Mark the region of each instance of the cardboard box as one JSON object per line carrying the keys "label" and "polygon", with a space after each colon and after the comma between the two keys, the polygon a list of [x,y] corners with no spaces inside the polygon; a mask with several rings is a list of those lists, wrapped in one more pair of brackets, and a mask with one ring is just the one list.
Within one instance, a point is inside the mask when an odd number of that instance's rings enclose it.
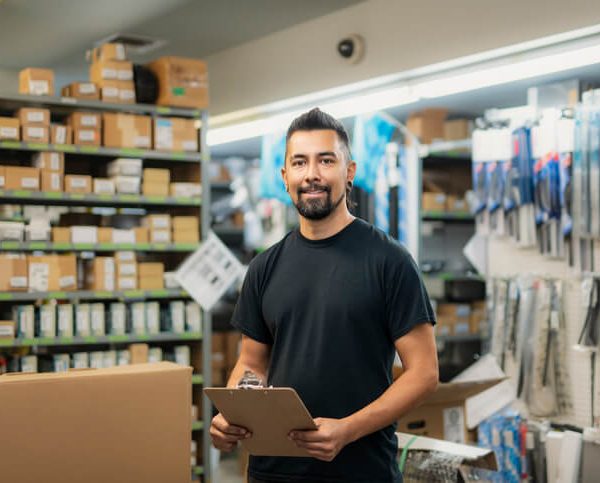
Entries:
{"label": "cardboard box", "polygon": [[52,241],[56,243],[71,243],[71,232],[70,227],[52,227]]}
{"label": "cardboard box", "polygon": [[446,194],[437,192],[422,192],[422,198],[421,209],[424,211],[439,211],[446,212],[447,198]]}
{"label": "cardboard box", "polygon": [[[56,477],[62,482],[104,483],[108,481],[121,481],[146,483],[185,482],[190,481],[190,463],[189,454],[191,427],[190,414],[192,369],[167,362],[161,363],[67,372],[0,376],[0,404],[3,409],[0,419],[4,437],[11,442],[3,453],[3,480],[33,483]],[[52,444],[45,438],[40,438],[41,434],[52,435]],[[44,411],[36,410],[40,401],[44,401]]]}
{"label": "cardboard box", "polygon": [[471,310],[469,320],[469,330],[471,334],[476,334],[480,333],[480,328],[483,322],[486,322],[487,316],[486,301],[478,301],[471,304]]}
{"label": "cardboard box", "polygon": [[152,125],[150,116],[116,113],[103,113],[103,143],[105,147],[122,148],[133,148],[150,149],[152,145],[151,138]]}
{"label": "cardboard box", "polygon": [[186,231],[192,231],[199,232],[199,221],[198,217],[194,216],[172,216],[172,226],[174,232],[179,231],[185,232]]}
{"label": "cardboard box", "polygon": [[125,45],[121,43],[105,43],[93,49],[91,53],[91,58],[92,62],[111,61],[126,61],[126,52]]}
{"label": "cardboard box", "polygon": [[19,94],[25,94],[49,96],[54,96],[54,73],[52,69],[32,68],[22,69],[19,73]]}
{"label": "cardboard box", "polygon": [[156,103],[162,105],[203,109],[208,106],[208,81],[207,68],[205,62],[195,59],[176,57],[162,57],[146,65],[157,76],[159,83],[159,94]]}
{"label": "cardboard box", "polygon": [[118,80],[116,86],[118,89],[118,103],[128,104],[132,104],[136,102],[135,84],[133,80],[129,81]]}
{"label": "cardboard box", "polygon": [[170,181],[170,169],[144,168],[143,171],[143,181],[146,182],[146,181],[156,183],[163,183],[167,185],[167,189]]}
{"label": "cardboard box", "polygon": [[72,127],[58,124],[52,124],[50,130],[50,142],[53,144],[60,144],[64,145],[67,144],[69,145],[73,143],[73,138]]}
{"label": "cardboard box", "polygon": [[398,421],[398,430],[402,432],[459,443],[464,443],[473,440],[466,423],[467,417],[465,413],[465,401],[471,397],[502,382],[505,378],[497,378],[488,380],[454,383],[445,383],[439,384],[437,391],[426,400],[422,405],[411,410]]}
{"label": "cardboard box", "polygon": [[[411,133],[418,137],[422,144],[429,144],[436,140],[442,140],[444,137],[444,122],[449,112],[445,109],[432,109],[434,108],[413,113],[407,118],[406,126]],[[407,137],[407,144],[410,144],[410,139]]]}
{"label": "cardboard box", "polygon": [[117,277],[137,277],[138,273],[138,265],[136,261],[122,261],[117,258],[115,261],[115,269]]}
{"label": "cardboard box", "polygon": [[0,320],[0,339],[15,339],[15,322],[11,320]]}
{"label": "cardboard box", "polygon": [[142,191],[143,195],[148,196],[165,196],[165,197],[169,195],[169,185],[161,182],[152,182],[144,180],[142,184]]}
{"label": "cardboard box", "polygon": [[453,326],[453,330],[452,335],[461,335],[468,334],[470,331],[469,321],[471,310],[470,304],[443,303],[445,304],[438,304],[437,309],[437,314],[441,316],[448,319]]}
{"label": "cardboard box", "polygon": [[104,80],[99,84],[100,98],[103,102],[115,103],[119,103],[120,99],[119,92],[119,81],[115,80]]}
{"label": "cardboard box", "polygon": [[111,178],[115,185],[116,191],[117,193],[128,194],[139,194],[141,185],[141,178],[133,176],[115,176]]}
{"label": "cardboard box", "polygon": [[138,289],[143,290],[157,290],[164,289],[164,282],[163,278],[149,277],[138,277]]}
{"label": "cardboard box", "polygon": [[179,182],[175,183],[170,183],[169,194],[174,197],[183,197],[187,198],[196,197],[200,197],[202,192],[200,183]]}
{"label": "cardboard box", "polygon": [[131,364],[142,364],[148,362],[148,358],[149,346],[146,344],[131,344],[129,347],[130,356],[130,360]]}
{"label": "cardboard box", "polygon": [[78,145],[84,145],[101,146],[101,129],[81,128],[73,128],[73,144]]}
{"label": "cardboard box", "polygon": [[199,135],[198,130],[195,126],[195,120],[179,118],[156,118],[154,121],[154,149],[164,151],[183,151],[198,152],[198,141]]}
{"label": "cardboard box", "polygon": [[94,244],[98,242],[98,227],[94,226],[87,226],[70,226],[71,240],[72,243],[89,243]]}
{"label": "cardboard box", "polygon": [[39,292],[56,291],[61,290],[60,285],[60,270],[59,259],[57,255],[28,255],[27,258],[29,291],[34,292]]}
{"label": "cardboard box", "polygon": [[117,158],[109,163],[107,167],[107,174],[110,176],[142,177],[142,169],[143,163],[142,159],[134,158]]}
{"label": "cardboard box", "polygon": [[58,255],[57,254],[60,274],[59,283],[60,290],[77,290],[77,260],[75,255],[66,254],[68,255]]}
{"label": "cardboard box", "polygon": [[48,143],[50,139],[49,128],[48,126],[31,125],[23,124],[21,126],[21,140],[25,142]]}
{"label": "cardboard box", "polygon": [[39,152],[34,155],[33,159],[33,163],[35,167],[45,171],[50,171],[60,173],[64,173],[64,153],[58,152]]}
{"label": "cardboard box", "polygon": [[45,171],[45,170],[41,172],[41,191],[46,192],[63,192],[63,176],[61,173],[50,171]]}
{"label": "cardboard box", "polygon": [[102,290],[111,291],[115,290],[115,260],[111,257],[95,257],[89,264],[86,271],[86,288],[90,290]]}
{"label": "cardboard box", "polygon": [[43,126],[48,127],[50,124],[50,112],[48,109],[36,108],[21,108],[17,111],[16,116],[18,118],[21,125],[39,126]]}
{"label": "cardboard box", "polygon": [[100,114],[92,112],[88,112],[78,111],[79,112],[74,112],[69,116],[68,121],[69,125],[74,128],[83,129],[101,129],[101,118]]}
{"label": "cardboard box", "polygon": [[453,120],[446,120],[443,125],[443,134],[444,140],[449,141],[470,139],[472,130],[472,122],[466,119],[457,119]]}
{"label": "cardboard box", "polygon": [[137,283],[137,277],[117,277],[117,284],[116,289],[119,290],[134,290],[138,288]]}
{"label": "cardboard box", "polygon": [[158,214],[156,215],[148,215],[143,218],[143,225],[147,227],[151,230],[171,230],[171,216],[167,214]]}
{"label": "cardboard box", "polygon": [[112,179],[104,178],[93,178],[93,192],[96,194],[115,194],[116,190],[114,181]]}
{"label": "cardboard box", "polygon": [[135,238],[135,242],[139,244],[142,244],[149,243],[149,232],[148,228],[144,227],[136,227],[135,229],[134,227]]}
{"label": "cardboard box", "polygon": [[65,177],[64,188],[65,192],[72,193],[91,193],[92,189],[92,177],[88,175],[66,175]]}
{"label": "cardboard box", "polygon": [[446,211],[454,213],[469,213],[469,207],[467,202],[464,198],[453,195],[448,195],[446,205]]}
{"label": "cardboard box", "polygon": [[0,254],[0,292],[17,291],[23,291],[27,290],[28,284],[28,271],[27,260],[24,255]]}
{"label": "cardboard box", "polygon": [[5,169],[5,189],[26,190],[39,191],[40,185],[40,173],[39,169],[30,167],[21,167],[7,166]]}
{"label": "cardboard box", "polygon": [[164,271],[164,264],[159,262],[143,262],[138,264],[138,275],[140,278],[145,277],[152,278],[150,277],[155,277],[163,279]]}
{"label": "cardboard box", "polygon": [[171,243],[172,241],[171,230],[149,230],[149,237],[150,243]]}
{"label": "cardboard box", "polygon": [[113,237],[113,229],[110,227],[98,227],[98,243],[112,243]]}
{"label": "cardboard box", "polygon": [[62,96],[74,98],[78,99],[95,100],[100,100],[100,93],[97,85],[93,82],[75,82],[63,87],[61,91]]}
{"label": "cardboard box", "polygon": [[133,64],[127,61],[107,60],[101,60],[94,62],[90,66],[89,73],[90,81],[102,86],[103,81],[109,80],[132,81],[133,79]]}
{"label": "cardboard box", "polygon": [[118,229],[114,228],[112,232],[112,242],[118,244],[124,243],[129,244],[135,244],[135,233],[133,229]]}
{"label": "cardboard box", "polygon": [[172,243],[199,243],[200,239],[198,231],[173,231],[172,236]]}
{"label": "cardboard box", "polygon": [[20,138],[20,124],[19,119],[10,117],[0,117],[0,140],[13,140],[18,141]]}

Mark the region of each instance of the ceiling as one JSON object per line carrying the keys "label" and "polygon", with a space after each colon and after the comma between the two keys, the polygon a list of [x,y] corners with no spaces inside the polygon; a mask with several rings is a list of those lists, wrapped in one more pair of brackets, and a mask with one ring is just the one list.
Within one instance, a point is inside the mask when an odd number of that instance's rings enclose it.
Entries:
{"label": "ceiling", "polygon": [[0,0],[0,69],[20,69],[25,66],[62,68],[72,72],[85,69],[85,52],[94,42],[114,33],[131,33],[166,40],[165,46],[148,55],[152,58],[167,54],[202,57],[245,43],[360,2],[359,0],[155,0]]}

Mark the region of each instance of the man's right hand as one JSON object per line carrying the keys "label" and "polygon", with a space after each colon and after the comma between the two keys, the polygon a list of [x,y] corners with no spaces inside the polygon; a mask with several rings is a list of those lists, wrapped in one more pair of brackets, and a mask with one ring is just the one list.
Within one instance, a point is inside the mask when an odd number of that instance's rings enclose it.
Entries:
{"label": "man's right hand", "polygon": [[252,435],[247,429],[237,426],[229,424],[219,412],[212,420],[210,429],[210,433],[213,445],[218,449],[225,452],[231,452],[237,445],[238,441],[251,437]]}

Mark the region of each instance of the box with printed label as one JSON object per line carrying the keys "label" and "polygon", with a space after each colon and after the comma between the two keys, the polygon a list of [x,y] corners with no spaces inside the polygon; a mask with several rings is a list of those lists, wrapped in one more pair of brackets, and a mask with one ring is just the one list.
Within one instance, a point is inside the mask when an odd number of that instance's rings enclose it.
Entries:
{"label": "box with printed label", "polygon": [[120,194],[139,194],[141,185],[141,178],[133,176],[116,176],[111,178],[115,185],[116,192]]}
{"label": "box with printed label", "polygon": [[179,118],[156,118],[154,122],[154,149],[168,151],[179,151],[198,152],[198,139],[199,135],[198,130],[195,125],[195,120]]}
{"label": "box with printed label", "polygon": [[117,290],[133,290],[137,289],[137,277],[133,276],[127,276],[125,277],[117,277]]}
{"label": "box with printed label", "polygon": [[58,259],[60,273],[59,284],[60,290],[77,290],[77,260],[75,255],[65,254],[67,255],[57,255]]}
{"label": "box with printed label", "polygon": [[90,304],[76,304],[75,307],[75,335],[82,337],[89,336],[91,333],[91,309]]}
{"label": "box with printed label", "polygon": [[72,304],[61,304],[57,306],[57,337],[72,337],[74,334],[74,308]]}
{"label": "box with printed label", "polygon": [[126,366],[130,364],[131,362],[130,352],[127,350],[121,350],[117,351],[117,366]]}
{"label": "box with printed label", "polygon": [[64,372],[69,370],[70,366],[70,354],[53,354],[53,372]]}
{"label": "box with printed label", "polygon": [[156,215],[148,215],[143,218],[143,225],[147,227],[151,230],[171,230],[171,216],[164,214],[158,214]]}
{"label": "box with printed label", "polygon": [[100,243],[112,243],[112,231],[113,229],[109,227],[98,227],[97,234],[97,242]]}
{"label": "box with printed label", "polygon": [[467,202],[464,198],[454,195],[448,195],[446,205],[446,211],[454,213],[464,213],[469,212],[469,207]]}
{"label": "box with printed label", "polygon": [[20,138],[20,124],[19,119],[10,117],[0,117],[0,140],[13,140],[18,141]]}
{"label": "box with printed label", "polygon": [[91,193],[92,189],[92,177],[88,175],[66,175],[65,177],[64,188],[65,192],[72,193]]}
{"label": "box with printed label", "polygon": [[50,127],[50,112],[48,109],[36,108],[21,108],[17,111],[16,116],[19,120],[21,125]]}
{"label": "box with printed label", "polygon": [[33,163],[35,167],[45,171],[51,171],[60,173],[64,173],[64,154],[57,152],[38,152],[33,157]]}
{"label": "box with printed label", "polygon": [[422,195],[422,204],[421,209],[424,211],[446,211],[446,202],[447,198],[446,194],[442,193],[434,192],[424,192]]}
{"label": "box with printed label", "polygon": [[115,184],[113,180],[105,178],[93,178],[93,190],[94,194],[115,194]]}
{"label": "box with printed label", "polygon": [[116,113],[103,113],[103,145],[107,147],[120,148],[133,148],[150,149],[152,145],[151,142],[152,121],[150,116]]}
{"label": "box with printed label", "polygon": [[68,145],[72,144],[72,127],[58,124],[52,124],[50,130],[50,142],[54,144],[61,144],[63,145],[68,144]]}
{"label": "box with printed label", "polygon": [[0,292],[19,291],[26,291],[28,286],[28,273],[27,260],[24,255],[14,254],[0,254]]}
{"label": "box with printed label", "polygon": [[138,277],[138,263],[135,261],[122,261],[118,259],[115,259],[115,269],[116,277]]}
{"label": "box with printed label", "polygon": [[101,146],[101,129],[85,128],[73,128],[73,144],[78,145],[82,145]]}
{"label": "box with printed label", "polygon": [[126,61],[126,52],[125,45],[121,43],[105,43],[93,49],[91,53],[91,58],[92,62],[109,61]]}
{"label": "box with printed label", "polygon": [[38,191],[40,187],[40,173],[39,169],[30,167],[21,167],[7,166],[5,169],[5,189],[23,189],[27,190]]}
{"label": "box with printed label", "polygon": [[52,241],[55,243],[71,243],[71,231],[69,227],[52,227]]}
{"label": "box with printed label", "polygon": [[155,229],[149,231],[149,235],[150,243],[172,243],[171,231],[167,230],[159,230]]}
{"label": "box with printed label", "polygon": [[95,257],[90,263],[87,268],[86,283],[88,290],[94,290],[111,291],[115,289],[115,262],[113,257]]}
{"label": "box with printed label", "polygon": [[17,330],[17,336],[20,338],[35,338],[35,310],[33,305],[21,305],[13,307],[13,318],[16,322]]}
{"label": "box with printed label", "polygon": [[115,80],[104,80],[99,84],[100,98],[103,102],[114,103],[120,103],[119,81]]}
{"label": "box with printed label", "polygon": [[136,177],[138,178],[142,176],[142,171],[143,163],[142,159],[136,158],[117,158],[109,163],[107,167],[107,174],[110,176],[119,176]]}
{"label": "box with printed label", "polygon": [[116,303],[111,303],[109,309],[109,313],[107,329],[108,334],[113,335],[124,335],[127,330],[127,319],[126,304],[118,302]]}
{"label": "box with printed label", "polygon": [[444,140],[449,141],[462,140],[471,138],[472,126],[472,122],[467,119],[454,119],[452,120],[445,120],[443,127],[443,134]]}
{"label": "box with printed label", "polygon": [[21,140],[25,142],[48,143],[50,139],[49,131],[49,127],[45,126],[22,124],[21,127]]}
{"label": "box with printed label", "polygon": [[71,226],[70,231],[71,243],[89,243],[94,244],[98,242],[98,227],[94,226]]}
{"label": "box with printed label", "polygon": [[22,241],[25,228],[25,224],[21,222],[16,222],[0,221],[0,240],[7,240]]}
{"label": "box with printed label", "polygon": [[15,322],[11,320],[0,320],[0,339],[14,339],[15,335]]}
{"label": "box with printed label", "polygon": [[112,243],[120,244],[121,243],[132,244],[136,243],[135,237],[135,233],[133,229],[120,229],[114,228],[112,232]]}
{"label": "box with printed label", "polygon": [[74,98],[78,99],[95,100],[99,100],[100,96],[98,87],[95,83],[91,82],[75,82],[63,87],[61,91],[62,96]]}
{"label": "box with printed label", "polygon": [[174,197],[183,197],[188,198],[201,196],[201,192],[202,192],[200,183],[179,182],[175,183],[170,183],[169,194]]}
{"label": "box with printed label", "polygon": [[133,64],[128,61],[106,60],[99,60],[91,64],[89,70],[89,76],[91,81],[101,86],[103,81],[109,80],[132,81],[133,79]]}
{"label": "box with printed label", "polygon": [[153,347],[149,349],[148,356],[148,362],[151,363],[158,363],[162,361],[163,359],[163,353],[162,348],[158,347]]}
{"label": "box with printed label", "polygon": [[406,122],[406,126],[410,132],[418,138],[422,144],[429,144],[436,140],[441,140],[444,136],[444,122],[447,116],[448,112],[446,109],[441,109],[431,108],[410,114]]}
{"label": "box with printed label", "polygon": [[76,111],[71,114],[68,119],[68,124],[74,128],[101,129],[101,115],[97,113],[91,112],[80,111]]}
{"label": "box with printed label", "polygon": [[63,192],[63,175],[57,172],[47,171],[41,171],[41,191],[46,192]]}
{"label": "box with printed label", "polygon": [[146,66],[157,76],[159,83],[159,93],[156,104],[169,106],[198,108],[202,109],[208,107],[208,78],[206,64],[202,60],[170,56],[172,57],[162,57],[152,62]]}
{"label": "box with printed label", "polygon": [[104,304],[100,303],[94,303],[90,305],[90,310],[91,334],[95,336],[102,336],[106,335],[105,320],[105,309]]}
{"label": "box with printed label", "polygon": [[47,337],[52,338],[56,337],[56,306],[53,304],[42,304],[38,310],[38,316],[36,326],[36,335],[39,337]]}
{"label": "box with printed label", "polygon": [[136,98],[135,85],[133,80],[127,81],[119,80],[117,82],[119,101],[119,103],[128,104],[132,104],[136,102]]}
{"label": "box with printed label", "polygon": [[109,368],[117,366],[117,351],[113,350],[108,350],[110,351],[104,351],[103,356],[103,368]]}
{"label": "box with printed label", "polygon": [[132,333],[137,335],[141,335],[146,333],[146,311],[144,302],[136,302],[131,305],[131,313]]}
{"label": "box with printed label", "polygon": [[19,71],[19,94],[26,94],[46,96],[54,96],[54,71],[50,69],[34,68],[30,67]]}
{"label": "box with printed label", "polygon": [[136,227],[135,229],[134,227],[135,238],[135,242],[139,244],[144,244],[149,242],[149,232],[148,228],[144,227]]}
{"label": "box with printed label", "polygon": [[39,292],[56,291],[60,290],[60,286],[59,282],[60,276],[60,267],[57,255],[28,255],[27,260],[29,290],[33,292]]}
{"label": "box with printed label", "polygon": [[104,360],[104,355],[102,351],[89,352],[90,368],[97,369],[101,369],[103,368]]}

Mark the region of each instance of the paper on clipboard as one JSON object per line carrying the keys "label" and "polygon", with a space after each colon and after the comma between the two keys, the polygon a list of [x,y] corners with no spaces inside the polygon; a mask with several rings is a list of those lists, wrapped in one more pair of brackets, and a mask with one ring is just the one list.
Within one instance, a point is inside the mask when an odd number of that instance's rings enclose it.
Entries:
{"label": "paper on clipboard", "polygon": [[232,253],[214,233],[210,231],[207,238],[196,251],[187,258],[178,269],[175,275],[177,281],[204,310],[210,311],[217,301],[223,296],[226,291],[244,272],[243,266]]}
{"label": "paper on clipboard", "polygon": [[252,437],[246,440],[242,440],[242,446],[253,456],[281,456],[304,457],[310,456],[305,449],[297,447],[294,442],[288,439],[288,434],[293,430],[308,430],[317,429],[313,419],[295,390],[291,388],[265,388],[245,389],[223,388],[204,388],[205,393],[229,423],[246,428],[252,433]]}

